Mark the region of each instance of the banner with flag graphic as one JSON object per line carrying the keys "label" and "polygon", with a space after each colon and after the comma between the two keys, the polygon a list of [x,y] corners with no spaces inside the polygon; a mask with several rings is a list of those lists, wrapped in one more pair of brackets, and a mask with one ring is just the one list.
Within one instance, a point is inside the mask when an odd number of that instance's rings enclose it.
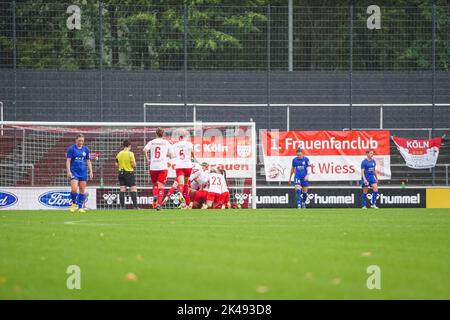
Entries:
{"label": "banner with flag graphic", "polygon": [[393,136],[392,139],[397,147],[398,150],[404,159],[408,167],[415,169],[427,169],[435,167],[437,161],[442,140],[441,137],[430,139],[415,139],[401,138]]}

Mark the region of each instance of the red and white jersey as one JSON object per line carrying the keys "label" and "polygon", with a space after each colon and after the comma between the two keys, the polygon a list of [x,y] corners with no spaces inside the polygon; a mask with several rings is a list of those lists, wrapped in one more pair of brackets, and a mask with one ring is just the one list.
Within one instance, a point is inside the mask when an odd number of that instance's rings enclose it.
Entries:
{"label": "red and white jersey", "polygon": [[208,191],[212,193],[222,194],[225,187],[226,188],[227,187],[225,178],[222,174],[216,173],[210,173],[209,180],[209,189]]}
{"label": "red and white jersey", "polygon": [[200,180],[202,184],[202,188],[207,191],[209,191],[210,182],[211,172],[209,171],[205,171],[201,174],[200,179]]}
{"label": "red and white jersey", "polygon": [[228,192],[229,192],[229,190],[227,184],[226,178],[222,175],[223,179],[222,190],[222,194]]}
{"label": "red and white jersey", "polygon": [[149,152],[150,164],[150,170],[168,170],[168,154],[173,155],[173,150],[172,146],[169,141],[161,138],[157,138],[148,142],[144,149]]}
{"label": "red and white jersey", "polygon": [[197,172],[203,172],[202,166],[196,162],[192,163],[192,165],[191,176],[197,174],[199,173]]}
{"label": "red and white jersey", "polygon": [[208,171],[203,171],[201,175],[200,176],[199,180],[201,184],[202,188],[203,189],[207,191],[209,190],[209,186],[210,172]]}
{"label": "red and white jersey", "polygon": [[175,162],[174,162],[177,169],[192,168],[191,154],[192,154],[193,149],[193,145],[190,141],[180,140],[173,145],[173,147],[175,155]]}
{"label": "red and white jersey", "polygon": [[195,173],[194,174],[194,175],[190,177],[192,178],[191,183],[191,189],[198,190],[202,189],[208,191],[209,185],[210,172],[208,171],[204,171],[201,169]]}
{"label": "red and white jersey", "polygon": [[190,182],[190,188],[193,190],[200,190],[201,188],[201,182],[199,179],[202,174],[203,174],[203,170],[201,166],[199,164],[195,163],[194,164],[192,168],[191,174],[189,178]]}

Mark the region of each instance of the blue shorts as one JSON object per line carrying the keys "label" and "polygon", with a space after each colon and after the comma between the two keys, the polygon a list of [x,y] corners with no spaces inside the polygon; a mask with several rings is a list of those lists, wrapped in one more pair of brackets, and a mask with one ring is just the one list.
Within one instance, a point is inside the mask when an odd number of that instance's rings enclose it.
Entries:
{"label": "blue shorts", "polygon": [[88,181],[88,177],[87,173],[83,174],[75,173],[77,172],[72,172],[72,176],[73,176],[71,180],[82,181],[82,182],[87,181]]}
{"label": "blue shorts", "polygon": [[360,184],[361,182],[361,187],[364,188],[364,187],[368,187],[372,186],[372,185],[377,183],[377,179],[375,177],[371,177],[367,178],[366,176],[366,180],[368,181],[368,185],[365,185],[364,183],[364,179],[361,179]]}
{"label": "blue shorts", "polygon": [[309,186],[309,181],[304,179],[306,177],[294,177],[294,182],[292,183],[296,186],[307,187]]}

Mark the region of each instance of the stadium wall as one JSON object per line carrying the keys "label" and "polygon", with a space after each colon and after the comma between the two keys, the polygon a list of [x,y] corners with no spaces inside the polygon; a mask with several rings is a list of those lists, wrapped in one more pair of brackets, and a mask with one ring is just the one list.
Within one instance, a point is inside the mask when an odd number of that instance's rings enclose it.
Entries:
{"label": "stadium wall", "polygon": [[[268,103],[341,104],[350,103],[349,72],[271,72],[269,78],[267,72],[211,72],[189,71],[185,82],[185,73],[178,71],[68,71],[18,70],[2,69],[0,76],[0,99],[4,104],[4,120],[67,121],[68,114],[73,121],[143,121],[142,105],[146,102],[201,103]],[[432,103],[432,72],[353,72],[352,91],[352,103],[398,103],[405,104]],[[243,121],[254,120],[260,128],[287,128],[285,111],[274,108],[248,107],[239,109],[223,108],[219,112],[213,107],[197,110],[197,119],[204,121]],[[300,128],[304,130],[319,129],[338,130],[349,127],[350,112],[348,107],[304,107],[300,112],[291,112],[290,129]],[[385,127],[431,127],[431,114],[423,111],[423,107],[386,107],[385,114]],[[371,112],[362,107],[353,107],[351,121],[354,126],[377,127],[379,123],[379,110]],[[450,99],[448,87],[450,72],[437,72],[434,103],[448,103]],[[449,107],[435,107],[434,127],[446,127],[450,121]],[[170,111],[174,121],[192,121],[192,110],[187,110],[183,107],[174,108]],[[148,115],[147,121],[162,121],[167,110],[159,109]]]}

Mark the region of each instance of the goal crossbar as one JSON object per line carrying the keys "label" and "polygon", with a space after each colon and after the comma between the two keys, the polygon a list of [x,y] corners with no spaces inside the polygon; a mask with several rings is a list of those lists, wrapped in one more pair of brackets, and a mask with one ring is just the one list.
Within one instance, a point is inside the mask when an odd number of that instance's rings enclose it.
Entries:
{"label": "goal crossbar", "polygon": [[242,126],[255,127],[255,122],[204,122],[200,121],[192,122],[57,122],[23,121],[0,121],[0,125],[11,126],[15,125],[20,126],[55,126],[60,127],[64,126],[69,127],[78,127],[82,126],[87,127],[107,126],[114,127],[148,127],[153,126],[171,127],[179,126],[181,127],[192,126]]}

